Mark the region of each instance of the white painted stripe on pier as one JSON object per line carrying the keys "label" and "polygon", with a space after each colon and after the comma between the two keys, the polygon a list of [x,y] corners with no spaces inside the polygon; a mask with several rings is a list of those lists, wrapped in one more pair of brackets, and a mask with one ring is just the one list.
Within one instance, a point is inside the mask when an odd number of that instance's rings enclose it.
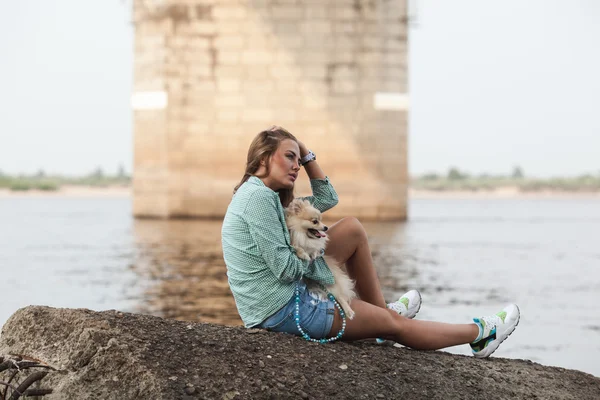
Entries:
{"label": "white painted stripe on pier", "polygon": [[141,91],[139,92],[134,92],[131,97],[131,105],[134,110],[143,110],[164,109],[167,107],[168,101],[168,97],[166,91]]}
{"label": "white painted stripe on pier", "polygon": [[374,96],[374,108],[377,110],[408,110],[410,105],[409,102],[409,97],[407,93],[377,92]]}

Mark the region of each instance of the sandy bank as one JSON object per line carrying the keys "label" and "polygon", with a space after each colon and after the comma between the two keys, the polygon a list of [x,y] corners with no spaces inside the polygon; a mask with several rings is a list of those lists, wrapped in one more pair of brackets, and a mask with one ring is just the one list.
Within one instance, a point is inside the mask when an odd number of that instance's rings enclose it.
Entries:
{"label": "sandy bank", "polygon": [[53,191],[32,190],[24,191],[12,191],[8,189],[0,189],[0,198],[5,198],[14,197],[18,198],[27,197],[79,197],[83,198],[90,197],[127,197],[131,196],[131,187],[116,186],[106,187],[80,186],[74,185],[72,186],[61,186],[59,190]]}
{"label": "sandy bank", "polygon": [[[412,199],[478,199],[527,198],[531,199],[540,198],[574,199],[590,198],[593,199],[600,199],[600,192],[574,192],[552,191],[522,192],[516,187],[503,187],[495,190],[467,191],[434,191],[409,188],[409,197]],[[8,189],[0,189],[0,198],[21,197],[79,197],[83,198],[88,197],[128,197],[132,196],[132,188],[121,186],[104,187],[78,186],[62,186],[59,190],[55,191],[27,190],[29,191],[12,191]]]}
{"label": "sandy bank", "polygon": [[577,192],[555,191],[547,191],[525,192],[520,191],[517,187],[503,187],[495,190],[465,191],[435,191],[409,188],[409,197],[412,199],[480,199],[501,199],[522,198],[527,199],[546,198],[569,199],[591,198],[600,199],[600,192]]}

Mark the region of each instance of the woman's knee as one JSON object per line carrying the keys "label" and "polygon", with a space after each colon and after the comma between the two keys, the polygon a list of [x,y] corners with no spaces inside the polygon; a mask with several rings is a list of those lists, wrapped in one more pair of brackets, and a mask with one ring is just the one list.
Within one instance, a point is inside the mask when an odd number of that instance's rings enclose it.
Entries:
{"label": "woman's knee", "polygon": [[367,234],[365,229],[361,222],[357,218],[353,217],[344,217],[340,222],[346,235],[359,240],[367,240]]}
{"label": "woman's knee", "polygon": [[368,245],[368,241],[366,232],[361,223],[356,218],[350,217],[346,217],[333,224],[328,232],[329,240],[326,250],[326,254],[335,257],[338,262],[345,263],[356,251],[361,246]]}
{"label": "woman's knee", "polygon": [[395,311],[390,309],[386,309],[390,318],[390,323],[393,327],[395,334],[400,334],[405,331],[410,323],[409,319],[399,314]]}
{"label": "woman's knee", "polygon": [[384,313],[380,314],[379,320],[377,321],[377,325],[380,327],[382,335],[388,338],[395,338],[399,336],[403,330],[405,325],[405,318],[401,316],[396,312],[392,310],[386,309]]}

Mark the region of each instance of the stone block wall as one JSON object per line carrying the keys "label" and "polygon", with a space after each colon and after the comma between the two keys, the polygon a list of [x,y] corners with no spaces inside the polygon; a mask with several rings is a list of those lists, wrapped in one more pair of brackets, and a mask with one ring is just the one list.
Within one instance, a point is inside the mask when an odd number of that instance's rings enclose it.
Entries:
{"label": "stone block wall", "polygon": [[[340,195],[340,204],[326,214],[333,218],[350,215],[365,219],[405,219],[407,210],[407,0],[134,0],[135,43],[134,84],[132,98],[134,113],[134,214],[139,217],[223,217],[234,188],[243,175],[248,145],[257,133],[273,124],[282,126],[293,133],[317,154],[319,162]],[[303,172],[297,184],[296,195],[308,195],[310,188]]]}

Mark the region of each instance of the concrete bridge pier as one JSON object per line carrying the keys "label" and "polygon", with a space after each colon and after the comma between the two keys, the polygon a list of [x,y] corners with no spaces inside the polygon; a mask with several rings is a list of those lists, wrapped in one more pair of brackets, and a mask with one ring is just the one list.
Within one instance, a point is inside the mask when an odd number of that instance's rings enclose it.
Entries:
{"label": "concrete bridge pier", "polygon": [[[234,188],[243,175],[248,145],[256,133],[272,124],[281,125],[293,133],[318,155],[318,160],[340,195],[340,203],[327,214],[334,218],[351,215],[367,220],[405,219],[407,212],[407,0],[384,1],[380,0],[134,0],[133,7],[135,30],[135,58],[133,95],[135,143],[133,212],[138,217],[223,217]],[[298,180],[296,195],[310,193],[306,175]]]}

